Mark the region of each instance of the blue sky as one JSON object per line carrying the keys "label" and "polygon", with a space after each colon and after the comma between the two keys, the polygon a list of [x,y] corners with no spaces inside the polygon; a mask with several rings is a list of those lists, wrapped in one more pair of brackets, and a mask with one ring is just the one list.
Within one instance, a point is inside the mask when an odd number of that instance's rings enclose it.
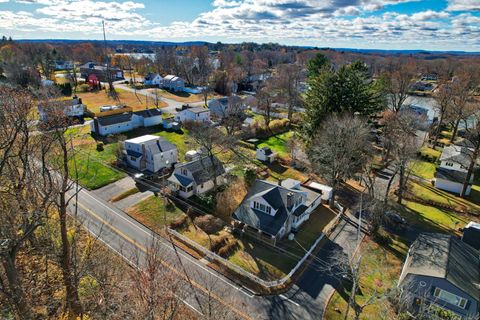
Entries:
{"label": "blue sky", "polygon": [[131,0],[127,1],[117,0],[0,0],[0,33],[15,38],[42,39],[46,38],[91,39],[101,39],[101,21],[105,20],[109,39],[157,40],[162,41],[186,41],[197,40],[231,42],[251,41],[260,42],[276,42],[284,44],[297,45],[362,48],[448,50],[480,51],[480,0]]}

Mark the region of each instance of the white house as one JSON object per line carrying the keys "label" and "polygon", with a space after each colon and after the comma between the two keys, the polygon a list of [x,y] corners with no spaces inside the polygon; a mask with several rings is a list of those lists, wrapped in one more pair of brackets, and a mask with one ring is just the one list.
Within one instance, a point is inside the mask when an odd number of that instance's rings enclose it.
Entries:
{"label": "white house", "polygon": [[144,80],[144,84],[147,85],[149,85],[158,86],[162,84],[163,78],[157,73],[149,73],[145,76]]}
{"label": "white house", "polygon": [[149,127],[162,124],[163,120],[162,115],[162,111],[159,109],[147,109],[143,110],[135,111],[133,113],[132,119],[134,128],[135,127]]}
{"label": "white house", "polygon": [[274,162],[277,156],[277,154],[273,152],[272,151],[269,147],[265,146],[266,147],[258,148],[256,151],[256,159],[257,159],[261,161],[270,163]]}
{"label": "white house", "polygon": [[127,140],[124,143],[127,162],[130,166],[138,170],[142,171],[146,170],[154,173],[159,171],[164,168],[169,168],[178,161],[178,154],[176,146],[161,137],[150,135],[143,136]]}
{"label": "white house", "polygon": [[75,118],[82,119],[84,116],[86,110],[86,106],[82,103],[82,99],[74,97],[74,98],[67,100],[62,100],[54,101],[45,106],[40,104],[38,107],[39,117],[41,121],[48,121],[52,116],[55,117],[62,116],[69,118]]}
{"label": "white house", "polygon": [[194,195],[202,194],[211,190],[215,187],[214,179],[216,179],[217,186],[225,184],[225,170],[221,162],[215,157],[213,157],[213,161],[210,157],[203,157],[187,163],[181,164],[176,166],[173,174],[168,179],[170,186],[172,190],[178,192],[179,196],[184,198],[188,198]]}
{"label": "white house", "polygon": [[[460,194],[464,183],[466,179],[472,151],[469,148],[455,145],[451,145],[444,148],[440,158],[440,165],[435,174],[435,187],[439,189],[458,194]],[[473,182],[473,173],[465,194],[469,195],[471,191],[471,185]]]}
{"label": "white house", "polygon": [[318,206],[321,203],[320,194],[302,186],[299,181],[291,179],[287,179],[279,185],[265,180],[256,180],[245,197],[240,205],[232,215],[236,227],[249,232],[274,243],[278,240],[291,233],[297,231],[304,222],[308,220],[311,214]]}
{"label": "white house", "polygon": [[173,75],[166,75],[162,80],[160,84],[160,87],[176,92],[180,91],[184,91],[183,90],[185,86],[185,81],[181,78],[177,76]]}
{"label": "white house", "polygon": [[91,131],[101,136],[104,136],[126,132],[141,127],[147,127],[162,124],[162,113],[160,109],[147,109],[133,112],[126,112],[118,114],[96,117],[94,119],[91,123]]}
{"label": "white house", "polygon": [[182,122],[190,121],[203,122],[210,122],[210,110],[202,107],[194,107],[192,108],[186,108],[178,112],[174,117],[175,121]]}
{"label": "white house", "polygon": [[212,115],[218,118],[223,118],[232,114],[236,114],[240,115],[247,108],[240,97],[236,95],[232,95],[233,96],[213,99],[208,101],[207,105]]}

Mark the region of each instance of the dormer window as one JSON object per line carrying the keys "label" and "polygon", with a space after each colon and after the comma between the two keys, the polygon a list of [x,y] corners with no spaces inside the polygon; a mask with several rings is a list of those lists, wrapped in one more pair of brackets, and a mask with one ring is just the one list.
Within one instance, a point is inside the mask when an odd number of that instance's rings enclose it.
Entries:
{"label": "dormer window", "polygon": [[268,214],[271,214],[272,209],[271,207],[260,203],[256,201],[254,201],[253,204],[254,209],[264,212]]}
{"label": "dormer window", "polygon": [[181,170],[181,174],[185,176],[189,175],[188,174],[188,173],[187,169],[183,168]]}
{"label": "dormer window", "polygon": [[451,162],[446,162],[446,166],[453,167],[454,164]]}

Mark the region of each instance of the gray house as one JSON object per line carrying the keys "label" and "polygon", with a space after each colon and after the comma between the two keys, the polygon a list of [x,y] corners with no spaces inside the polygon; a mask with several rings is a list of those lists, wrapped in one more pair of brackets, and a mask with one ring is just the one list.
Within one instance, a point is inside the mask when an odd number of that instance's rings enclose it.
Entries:
{"label": "gray house", "polygon": [[262,180],[256,180],[245,197],[240,205],[232,215],[235,226],[250,234],[261,238],[266,241],[274,243],[291,232],[297,230],[305,221],[309,219],[311,213],[321,202],[321,194],[304,187],[296,180],[288,179],[278,184]]}
{"label": "gray house", "polygon": [[221,162],[215,157],[211,158],[207,156],[195,160],[177,165],[172,175],[168,179],[169,184],[171,189],[179,194],[183,198],[189,198],[195,195],[206,193],[214,188],[216,178],[216,185],[219,186],[225,184],[225,170]]}
{"label": "gray house", "polygon": [[447,313],[452,315],[449,319],[475,319],[479,312],[480,290],[480,252],[451,235],[436,233],[422,233],[410,247],[400,278],[399,285],[406,297],[407,310],[414,315],[420,312],[428,312],[432,319],[442,319],[439,315]]}

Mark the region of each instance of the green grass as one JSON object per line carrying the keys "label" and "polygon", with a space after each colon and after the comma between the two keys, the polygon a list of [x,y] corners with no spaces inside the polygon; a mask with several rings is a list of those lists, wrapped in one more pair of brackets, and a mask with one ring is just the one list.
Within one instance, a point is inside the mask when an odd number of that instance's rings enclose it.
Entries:
{"label": "green grass", "polygon": [[[475,199],[476,192],[473,193],[473,197],[462,198],[453,194],[436,188],[430,185],[421,183],[411,183],[409,186],[412,193],[417,197],[424,200],[431,201],[444,205],[446,205],[455,210],[460,211],[464,211],[473,213],[480,212],[480,206],[478,202],[476,203],[473,201],[478,201],[479,199]],[[478,190],[479,186],[475,186],[474,191]]]}
{"label": "green grass", "polygon": [[126,176],[124,173],[113,169],[96,160],[92,155],[81,153],[76,153],[74,162],[73,158],[69,161],[70,176],[73,178],[77,178],[74,169],[76,165],[78,174],[79,184],[91,190],[97,189],[116,181]]}
{"label": "green grass", "polygon": [[173,132],[165,131],[161,131],[153,134],[164,138],[175,145],[176,145],[178,151],[179,161],[183,161],[186,152],[193,149],[196,149],[196,146],[188,135],[188,130],[183,129],[182,133]]}
{"label": "green grass", "polygon": [[420,150],[421,155],[427,157],[438,159],[440,157],[441,153],[441,151],[427,147],[422,147]]}
{"label": "green grass", "polygon": [[293,135],[293,131],[288,131],[288,132],[276,135],[269,138],[265,140],[262,140],[258,147],[261,148],[265,146],[269,146],[272,151],[277,153],[280,157],[284,158],[289,157],[288,142],[288,141]]}
{"label": "green grass", "polygon": [[407,220],[423,230],[454,232],[468,223],[467,220],[451,212],[415,202],[411,201],[404,201],[404,205],[407,210],[403,215]]}
{"label": "green grass", "polygon": [[[127,213],[135,219],[146,225],[148,227],[158,232],[165,225],[164,208],[164,201],[162,197],[151,196],[144,200],[143,200],[127,210]],[[169,205],[166,209],[166,216],[167,224],[179,217],[183,212],[174,205]]]}
{"label": "green grass", "polygon": [[410,165],[411,173],[416,176],[425,179],[429,180],[434,178],[434,176],[436,169],[436,165],[433,163],[421,160],[415,160],[410,163]]}

